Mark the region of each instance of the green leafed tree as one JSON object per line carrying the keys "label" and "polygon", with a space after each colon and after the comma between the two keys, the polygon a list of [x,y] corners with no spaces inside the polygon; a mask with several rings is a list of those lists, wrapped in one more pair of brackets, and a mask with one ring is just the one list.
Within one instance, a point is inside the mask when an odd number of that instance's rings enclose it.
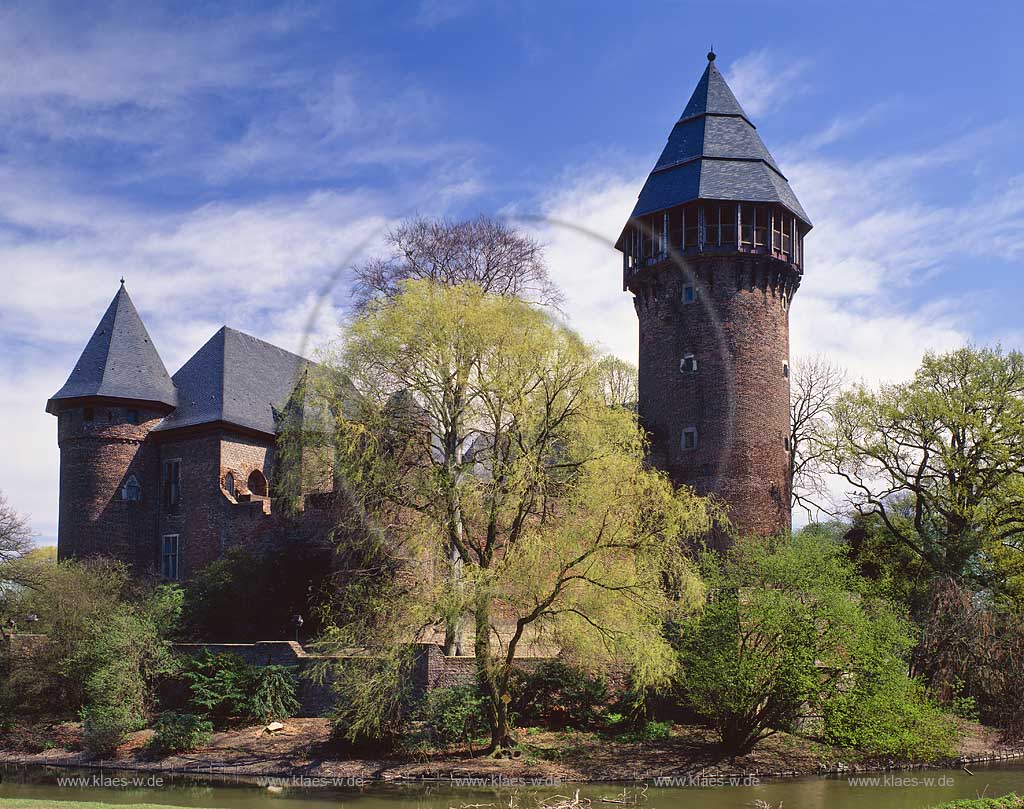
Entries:
{"label": "green leafed tree", "polygon": [[[885,602],[865,597],[863,582],[855,575],[841,545],[826,542],[814,531],[776,539],[741,538],[721,559],[708,557],[703,568],[710,593],[705,611],[680,625],[677,643],[680,656],[678,684],[682,698],[717,729],[725,749],[736,756],[747,753],[761,740],[780,731],[793,731],[799,720],[829,707],[828,716],[836,721],[823,729],[826,736],[855,748],[866,740],[887,752],[899,746],[902,755],[919,739],[922,758],[935,755],[934,739],[953,739],[951,731],[924,696],[920,685],[907,677],[907,659],[915,638],[912,628],[897,617]],[[907,718],[911,711],[918,722],[917,734],[896,742],[881,736],[901,732],[901,704]]]}
{"label": "green leafed tree", "polygon": [[642,684],[664,681],[675,663],[660,630],[669,613],[699,603],[702,585],[680,552],[680,545],[710,529],[714,508],[688,490],[674,491],[666,477],[644,466],[645,443],[633,412],[606,404],[600,357],[574,334],[537,308],[514,297],[490,295],[472,283],[446,287],[427,281],[408,281],[396,295],[371,300],[307,384],[303,441],[291,441],[311,478],[323,481],[325,465],[346,491],[352,520],[338,531],[340,552],[362,555],[349,574],[331,614],[342,617],[329,637],[335,646],[373,649],[335,677],[346,691],[344,727],[349,737],[381,733],[400,712],[402,663],[395,641],[425,638],[435,629],[451,651],[473,654],[490,728],[492,749],[510,745],[509,688],[516,654],[527,645],[597,665],[618,661]]}
{"label": "green leafed tree", "polygon": [[1024,355],[997,349],[967,347],[945,354],[927,354],[911,382],[881,386],[877,391],[862,385],[843,395],[833,409],[834,428],[829,438],[832,469],[848,483],[850,504],[858,514],[875,518],[893,543],[899,544],[921,559],[933,574],[968,578],[987,586],[1002,586],[1019,573],[1024,530]]}

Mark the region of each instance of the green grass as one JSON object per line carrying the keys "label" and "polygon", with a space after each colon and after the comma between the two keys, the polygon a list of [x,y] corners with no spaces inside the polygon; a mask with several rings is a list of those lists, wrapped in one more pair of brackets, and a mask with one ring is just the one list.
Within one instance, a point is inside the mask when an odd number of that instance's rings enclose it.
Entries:
{"label": "green grass", "polygon": [[0,805],[5,809],[197,809],[193,807],[183,807],[164,805],[131,803],[133,804],[116,804],[90,801],[86,802],[39,799],[26,799],[0,798]]}
{"label": "green grass", "polygon": [[1001,797],[957,800],[939,805],[932,809],[1016,809],[1024,806],[1024,799],[1015,794],[1010,794]]}

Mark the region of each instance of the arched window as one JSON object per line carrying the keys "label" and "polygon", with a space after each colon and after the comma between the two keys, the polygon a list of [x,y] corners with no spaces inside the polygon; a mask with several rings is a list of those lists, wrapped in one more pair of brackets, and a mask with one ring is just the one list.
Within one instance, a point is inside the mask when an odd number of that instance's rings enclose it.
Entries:
{"label": "arched window", "polygon": [[264,497],[268,496],[268,486],[267,481],[263,473],[258,470],[253,470],[248,477],[247,486],[251,494]]}
{"label": "arched window", "polygon": [[228,472],[224,478],[224,488],[228,494],[234,497],[236,492],[234,476],[232,472]]}
{"label": "arched window", "polygon": [[141,501],[142,495],[142,488],[134,474],[128,477],[122,488],[121,493],[122,500],[130,502],[137,502]]}

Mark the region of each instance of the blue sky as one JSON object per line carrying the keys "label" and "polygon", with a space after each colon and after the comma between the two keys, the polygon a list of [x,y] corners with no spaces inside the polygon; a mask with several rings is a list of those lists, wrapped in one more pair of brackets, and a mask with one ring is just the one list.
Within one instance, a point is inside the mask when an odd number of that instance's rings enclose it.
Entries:
{"label": "blue sky", "polygon": [[619,285],[619,258],[609,249],[705,64],[712,41],[724,73],[816,225],[807,241],[807,276],[791,310],[792,354],[825,353],[867,381],[907,376],[926,348],[945,349],[970,340],[1022,345],[1020,261],[1024,252],[1024,151],[1021,137],[1024,12],[1016,3],[583,3],[479,3],[473,2],[156,4],[0,2],[0,432],[9,460],[0,466],[0,488],[47,543],[56,537],[57,454],[54,419],[42,412],[46,398],[60,387],[123,276],[171,373],[224,322],[296,350],[320,290],[339,277],[313,326],[314,340],[334,332],[347,304],[346,268],[377,249],[387,225],[412,214],[460,217],[486,213],[517,217],[546,244],[550,270],[566,291],[568,319],[585,335],[628,359],[635,358],[636,318]]}

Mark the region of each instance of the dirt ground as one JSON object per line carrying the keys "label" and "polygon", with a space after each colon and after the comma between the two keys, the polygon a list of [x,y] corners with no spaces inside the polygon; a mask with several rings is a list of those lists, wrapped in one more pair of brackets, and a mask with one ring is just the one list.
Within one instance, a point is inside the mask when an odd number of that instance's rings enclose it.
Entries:
{"label": "dirt ground", "polygon": [[[343,757],[330,744],[327,719],[289,719],[280,733],[266,734],[260,725],[235,728],[214,734],[209,746],[194,752],[153,760],[142,750],[152,731],[136,732],[111,761],[95,762],[79,749],[80,726],[73,722],[21,730],[5,740],[0,762],[78,766],[102,766],[132,769],[232,775],[298,775],[314,778],[405,780],[481,777],[486,778],[573,781],[626,781],[681,774],[791,776],[843,769],[858,770],[900,767],[900,762],[860,759],[806,738],[782,733],[763,741],[751,754],[731,760],[719,752],[709,729],[698,726],[675,726],[670,737],[656,742],[622,743],[594,733],[519,730],[521,757],[501,760],[461,753],[440,753],[384,759]],[[1007,743],[992,729],[965,722],[965,736],[959,750],[963,758],[976,761],[983,757],[1006,758],[1022,752],[1021,745]]]}

